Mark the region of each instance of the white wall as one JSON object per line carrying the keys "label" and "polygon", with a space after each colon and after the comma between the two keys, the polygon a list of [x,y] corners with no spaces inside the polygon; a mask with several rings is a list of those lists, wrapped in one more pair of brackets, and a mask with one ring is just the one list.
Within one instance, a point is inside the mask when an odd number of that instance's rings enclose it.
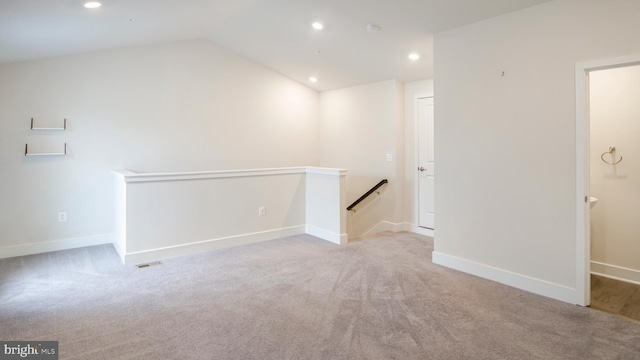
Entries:
{"label": "white wall", "polygon": [[[380,195],[374,194],[355,208],[356,212],[347,213],[347,231],[350,238],[358,237],[383,222],[397,223],[403,220],[402,208],[404,173],[404,135],[403,86],[398,81],[392,80],[321,93],[320,166],[348,169],[346,197],[349,204],[357,199],[382,179],[388,179],[389,183],[381,188]],[[392,154],[394,161],[386,162],[386,154]]]}
{"label": "white wall", "polygon": [[[177,43],[112,50],[41,60],[0,65],[0,199],[0,247],[6,257],[28,252],[35,246],[42,249],[58,240],[53,248],[108,241],[113,229],[113,191],[111,169],[123,168],[145,172],[212,170],[314,165],[318,159],[319,93],[205,41],[188,41]],[[24,158],[24,145],[28,142],[33,149],[58,149],[65,141],[70,146],[67,157]],[[68,131],[29,131],[29,120],[32,116],[40,126],[61,124],[63,117],[68,119]],[[68,222],[59,224],[56,214],[61,211],[68,212]]]}
{"label": "white wall", "polygon": [[436,179],[436,211],[438,217],[434,259],[440,263],[553,297],[572,302],[583,297],[576,292],[576,164],[575,63],[629,54],[640,53],[640,42],[636,39],[640,29],[637,15],[640,11],[640,2],[624,0],[557,0],[434,36],[435,82],[436,151],[438,159],[438,175]]}
{"label": "white wall", "polygon": [[[640,282],[640,224],[637,220],[640,214],[640,162],[637,157],[640,152],[640,90],[640,65],[590,72],[590,189],[591,195],[599,199],[598,203],[591,211],[591,251],[592,271],[607,275],[621,277],[628,281]],[[616,147],[616,161],[622,156],[622,162],[614,166],[605,164],[601,159],[601,153],[608,151],[610,145]],[[605,160],[613,161],[610,155],[606,155]]]}

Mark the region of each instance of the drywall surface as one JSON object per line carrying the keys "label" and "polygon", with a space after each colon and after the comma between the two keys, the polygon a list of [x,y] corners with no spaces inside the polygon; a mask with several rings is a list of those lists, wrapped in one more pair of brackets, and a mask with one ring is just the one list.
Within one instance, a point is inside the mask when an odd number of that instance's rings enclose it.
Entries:
{"label": "drywall surface", "polygon": [[[0,65],[0,198],[0,247],[4,256],[27,254],[31,243],[43,248],[43,244],[56,242],[53,249],[66,247],[71,240],[88,245],[112,239],[114,206],[111,170],[124,168],[139,172],[192,171],[315,165],[318,159],[318,131],[319,93],[203,40],[112,50],[41,60]],[[68,156],[24,157],[25,142],[32,151],[47,151],[60,149],[67,142]],[[32,116],[37,126],[58,126],[67,118],[68,130],[29,130]],[[67,212],[67,222],[58,222],[58,212]]]}
{"label": "drywall surface", "polygon": [[332,242],[343,245],[347,244],[348,238],[346,227],[346,170],[329,170],[318,168],[306,168],[306,232]]}
{"label": "drywall surface", "polygon": [[346,244],[345,219],[344,179],[346,170],[305,167],[280,168],[230,171],[215,171],[176,173],[136,173],[125,170],[114,171],[116,191],[116,200],[120,206],[116,207],[116,247],[124,263],[138,263],[225,247],[273,239],[305,232],[338,244]]}
{"label": "drywall surface", "polygon": [[[640,281],[640,223],[638,219],[640,215],[640,156],[640,103],[640,65],[622,68],[594,71],[590,73],[590,194],[600,199],[595,207],[591,209],[591,260],[601,264],[592,265],[592,271],[600,265],[599,271],[609,275],[608,269],[614,267],[627,269],[624,280]],[[610,146],[616,146],[615,159],[609,153],[603,158],[610,162],[622,160],[619,164],[613,166],[602,162],[601,154],[608,151]]]}
{"label": "drywall surface", "polygon": [[404,107],[405,111],[404,115],[405,119],[404,138],[404,144],[405,154],[404,159],[405,163],[404,200],[403,202],[404,206],[404,222],[411,224],[418,224],[418,198],[417,187],[418,173],[417,169],[419,165],[417,161],[418,129],[416,121],[416,105],[415,101],[418,96],[434,96],[433,89],[433,80],[424,80],[404,84]]}
{"label": "drywall surface", "polygon": [[[320,166],[336,168],[348,169],[346,195],[347,203],[352,203],[380,181],[385,178],[390,181],[380,189],[380,195],[375,193],[356,207],[356,212],[347,213],[347,231],[350,238],[360,236],[383,221],[396,222],[401,221],[402,201],[401,191],[404,174],[402,155],[404,145],[401,141],[404,120],[401,115],[403,95],[402,85],[394,80],[326,92],[321,93],[320,132]],[[393,161],[387,161],[387,154],[391,155]]]}
{"label": "drywall surface", "polygon": [[438,175],[436,179],[436,210],[438,217],[434,260],[451,263],[456,262],[468,265],[467,271],[478,274],[484,269],[493,273],[496,280],[570,302],[583,296],[576,293],[576,164],[575,63],[638,53],[640,46],[638,41],[640,1],[558,0],[436,35],[434,42],[436,108],[436,151],[438,159]]}

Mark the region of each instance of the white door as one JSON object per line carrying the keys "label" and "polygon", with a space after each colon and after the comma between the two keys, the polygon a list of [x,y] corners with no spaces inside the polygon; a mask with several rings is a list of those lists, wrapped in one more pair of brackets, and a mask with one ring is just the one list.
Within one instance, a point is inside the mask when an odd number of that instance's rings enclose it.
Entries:
{"label": "white door", "polygon": [[417,99],[418,144],[418,167],[417,165],[418,178],[419,206],[418,204],[419,218],[419,226],[425,228],[434,229],[434,180],[435,174],[434,151],[434,104],[433,97]]}

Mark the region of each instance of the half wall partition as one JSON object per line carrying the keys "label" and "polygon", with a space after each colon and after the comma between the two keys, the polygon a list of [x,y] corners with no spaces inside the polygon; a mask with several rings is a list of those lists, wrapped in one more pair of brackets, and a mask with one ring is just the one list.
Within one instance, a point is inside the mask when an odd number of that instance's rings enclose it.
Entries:
{"label": "half wall partition", "polygon": [[123,262],[127,264],[144,262],[231,246],[269,240],[292,235],[307,233],[337,244],[347,244],[345,184],[346,170],[309,167],[173,173],[137,173],[126,170],[114,171],[116,182],[116,231],[114,244]]}

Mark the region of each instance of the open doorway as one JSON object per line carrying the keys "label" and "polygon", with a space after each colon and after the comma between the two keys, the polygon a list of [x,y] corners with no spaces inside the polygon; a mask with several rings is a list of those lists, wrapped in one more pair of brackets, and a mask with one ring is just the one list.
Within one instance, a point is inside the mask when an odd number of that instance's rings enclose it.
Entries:
{"label": "open doorway", "polygon": [[637,101],[640,94],[640,55],[581,64],[576,65],[577,121],[577,208],[577,291],[583,295],[582,304],[621,315],[640,319],[640,256],[640,243],[636,240],[640,234],[640,223],[636,220],[640,214],[640,158],[634,159],[640,151],[640,105]]}
{"label": "open doorway", "polygon": [[640,224],[637,220],[640,216],[640,158],[635,154],[640,154],[640,93],[640,64],[593,71],[589,75],[589,89],[590,195],[592,200],[590,208],[590,229],[591,307],[624,316],[640,320],[640,240]]}

